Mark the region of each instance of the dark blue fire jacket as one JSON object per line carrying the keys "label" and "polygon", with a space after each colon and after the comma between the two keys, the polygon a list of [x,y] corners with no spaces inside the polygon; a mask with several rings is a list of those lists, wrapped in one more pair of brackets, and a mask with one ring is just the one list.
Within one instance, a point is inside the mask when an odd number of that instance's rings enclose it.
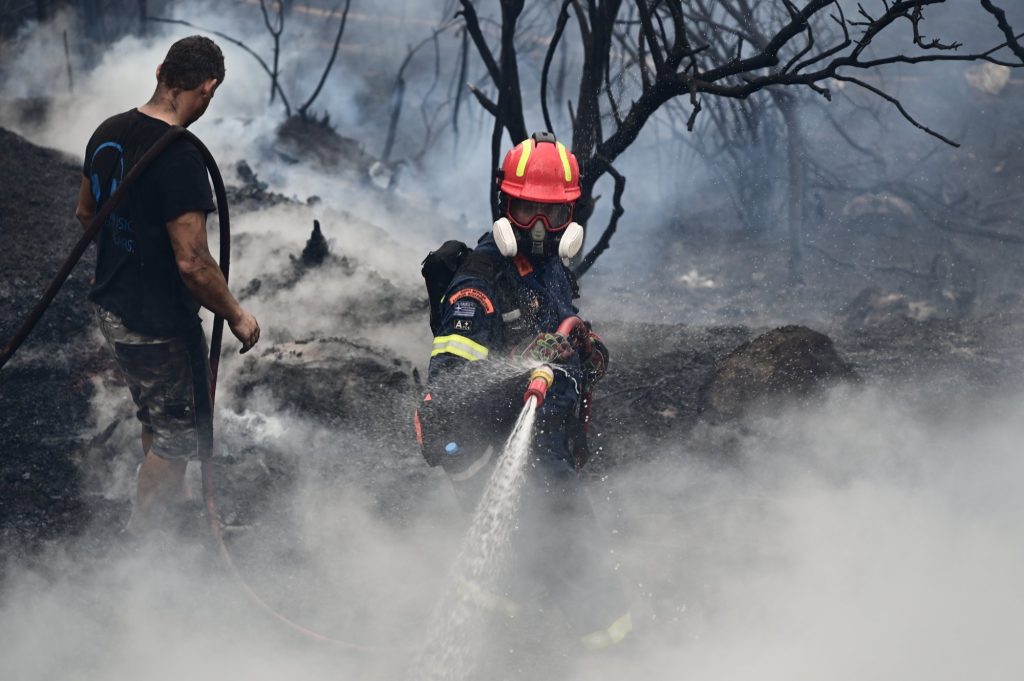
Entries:
{"label": "dark blue fire jacket", "polygon": [[[525,345],[540,332],[555,332],[562,319],[577,314],[570,279],[558,258],[503,258],[489,233],[481,238],[476,248],[454,277],[442,301],[428,373],[430,391],[420,410],[423,451],[429,462],[444,467],[461,506],[468,512],[476,508],[507,436],[522,407],[531,364],[519,356]],[[509,572],[526,581],[525,594],[538,586],[563,611],[586,647],[602,647],[622,640],[632,627],[626,596],[576,470],[573,451],[583,438],[578,411],[584,385],[579,356],[566,363],[552,366],[556,377],[539,411],[519,521],[513,537],[516,568]],[[512,599],[522,596],[515,578],[507,587]]]}
{"label": "dark blue fire jacket", "polygon": [[[457,438],[475,441],[474,449],[484,446],[480,436],[500,446],[520,408],[532,365],[518,355],[539,332],[555,332],[562,319],[578,314],[568,274],[558,258],[508,257],[501,256],[490,233],[481,237],[472,254],[473,262],[457,271],[441,303],[438,329],[433,342],[428,375],[435,413],[443,413],[447,432],[436,435],[446,442],[424,443],[444,447],[454,441],[459,450],[445,455],[468,454]],[[570,425],[576,418],[583,380],[579,356],[566,363],[554,366],[556,377],[538,414],[538,434],[534,451],[549,462],[572,466]]]}

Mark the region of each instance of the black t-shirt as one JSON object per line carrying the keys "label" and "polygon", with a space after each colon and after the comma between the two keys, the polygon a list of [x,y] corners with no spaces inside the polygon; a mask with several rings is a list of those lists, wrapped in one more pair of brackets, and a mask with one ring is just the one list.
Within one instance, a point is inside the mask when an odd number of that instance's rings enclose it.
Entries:
{"label": "black t-shirt", "polygon": [[[203,159],[199,151],[183,138],[170,145],[140,177],[102,227],[99,235],[95,281],[89,296],[91,300],[121,317],[126,327],[137,332],[157,336],[177,336],[198,323],[198,305],[189,294],[180,277],[166,224],[186,212],[214,210],[214,203]],[[145,115],[134,109],[108,119],[98,127],[88,143],[82,172],[89,182],[98,210],[124,180],[133,166],[170,127],[167,123]]]}

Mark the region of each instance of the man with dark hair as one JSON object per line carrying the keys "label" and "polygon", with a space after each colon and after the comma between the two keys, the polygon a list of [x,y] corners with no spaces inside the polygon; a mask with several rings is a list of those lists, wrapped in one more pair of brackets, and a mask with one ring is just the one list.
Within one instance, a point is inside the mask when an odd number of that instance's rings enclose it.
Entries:
{"label": "man with dark hair", "polygon": [[[188,140],[180,139],[171,144],[137,181],[103,226],[97,238],[97,262],[94,282],[89,297],[94,303],[102,333],[117,360],[137,406],[142,428],[144,458],[138,473],[136,500],[128,530],[137,533],[155,525],[159,516],[187,498],[184,479],[187,462],[213,434],[206,339],[198,315],[200,305],[225,318],[245,353],[259,340],[260,328],[255,318],[237,303],[207,245],[206,217],[215,207],[202,155]],[[190,36],[174,43],[156,73],[157,89],[146,105],[109,118],[96,129],[87,146],[76,217],[86,226],[146,151],[173,125],[187,126],[202,117],[225,74],[223,55],[217,45],[206,37]]]}

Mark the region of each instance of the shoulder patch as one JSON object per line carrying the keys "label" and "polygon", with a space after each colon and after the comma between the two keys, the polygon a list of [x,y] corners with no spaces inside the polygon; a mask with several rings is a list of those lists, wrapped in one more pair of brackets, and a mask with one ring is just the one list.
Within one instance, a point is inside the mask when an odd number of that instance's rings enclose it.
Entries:
{"label": "shoulder patch", "polygon": [[454,322],[454,330],[459,331],[463,331],[468,332],[472,330],[473,326],[473,319],[456,319]]}
{"label": "shoulder patch", "polygon": [[455,302],[453,306],[453,313],[454,317],[471,318],[475,316],[478,306],[475,300],[464,298]]}
{"label": "shoulder patch", "polygon": [[482,306],[486,314],[492,314],[495,310],[494,305],[487,295],[478,289],[470,288],[465,288],[457,292],[450,297],[449,302],[453,304],[460,300],[467,298],[474,300]]}

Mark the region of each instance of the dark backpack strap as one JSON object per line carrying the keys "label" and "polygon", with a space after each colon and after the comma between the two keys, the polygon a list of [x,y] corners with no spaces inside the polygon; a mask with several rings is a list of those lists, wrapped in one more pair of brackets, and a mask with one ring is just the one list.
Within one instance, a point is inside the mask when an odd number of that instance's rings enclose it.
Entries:
{"label": "dark backpack strap", "polygon": [[490,284],[498,306],[503,314],[518,309],[516,295],[516,280],[511,274],[507,259],[501,256],[473,251],[459,270],[459,273],[481,279]]}
{"label": "dark backpack strap", "polygon": [[441,301],[455,275],[473,252],[465,243],[455,240],[446,241],[438,250],[429,253],[422,263],[421,273],[425,280],[430,308],[430,324],[432,331],[436,334],[440,321],[439,317]]}
{"label": "dark backpack strap", "polygon": [[577,276],[574,271],[563,263],[562,266],[568,280],[570,287],[572,300],[580,299],[580,289]]}

